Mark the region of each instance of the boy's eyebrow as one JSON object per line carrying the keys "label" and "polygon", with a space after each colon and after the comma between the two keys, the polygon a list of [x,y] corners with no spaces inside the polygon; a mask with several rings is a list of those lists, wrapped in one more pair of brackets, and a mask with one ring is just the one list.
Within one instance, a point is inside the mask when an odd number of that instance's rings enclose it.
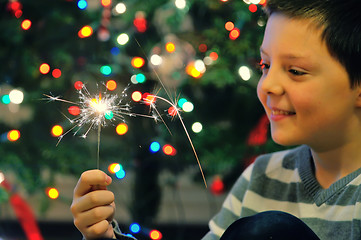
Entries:
{"label": "boy's eyebrow", "polygon": [[[291,54],[292,53],[288,54],[284,54],[280,55],[280,58],[289,59],[302,59],[307,58],[307,56],[295,54]],[[270,55],[261,47],[260,48],[260,53],[268,56]]]}

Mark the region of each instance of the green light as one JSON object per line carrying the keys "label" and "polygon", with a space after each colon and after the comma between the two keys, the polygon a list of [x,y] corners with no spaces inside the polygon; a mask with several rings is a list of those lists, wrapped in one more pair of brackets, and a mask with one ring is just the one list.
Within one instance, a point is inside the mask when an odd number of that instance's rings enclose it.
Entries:
{"label": "green light", "polygon": [[9,104],[10,103],[10,99],[9,95],[3,95],[1,100],[3,104]]}
{"label": "green light", "polygon": [[178,104],[180,108],[182,108],[184,103],[188,102],[188,100],[184,98],[182,98],[178,100]]}
{"label": "green light", "polygon": [[111,120],[113,117],[114,116],[112,111],[110,110],[109,110],[105,112],[104,115],[106,119]]}
{"label": "green light", "polygon": [[100,68],[100,72],[104,75],[110,75],[112,72],[112,68],[110,66],[106,65],[105,65]]}
{"label": "green light", "polygon": [[139,83],[144,83],[146,80],[146,78],[144,74],[139,73],[139,74],[136,75],[136,81]]}

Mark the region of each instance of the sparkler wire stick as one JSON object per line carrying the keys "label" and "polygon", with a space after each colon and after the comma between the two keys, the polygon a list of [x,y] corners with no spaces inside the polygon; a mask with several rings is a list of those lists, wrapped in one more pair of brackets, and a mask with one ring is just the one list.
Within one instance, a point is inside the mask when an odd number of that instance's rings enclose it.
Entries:
{"label": "sparkler wire stick", "polygon": [[101,130],[101,126],[99,123],[98,128],[98,133],[97,138],[98,136],[97,143],[97,169],[99,169],[100,157],[100,136]]}
{"label": "sparkler wire stick", "polygon": [[[154,96],[154,97],[163,101],[164,101],[172,106],[173,106],[180,121],[187,137],[190,144],[200,170],[204,184],[207,189],[207,185],[204,173],[198,156],[193,143],[185,125],[183,120],[182,119],[178,109],[176,107],[173,103],[166,99],[162,97],[158,96]],[[155,109],[154,103],[150,102],[152,107]]]}
{"label": "sparkler wire stick", "polygon": [[[155,97],[164,101],[173,106],[176,111],[177,115],[179,118],[183,128],[185,132],[189,142],[191,146],[196,159],[206,188],[207,188],[207,185],[204,173],[199,159],[193,143],[192,141],[185,125],[178,110],[177,109],[176,104],[164,98],[155,95]],[[169,99],[173,99],[172,98],[166,87],[155,69],[153,67],[151,68],[165,92]],[[139,47],[143,52],[143,54],[148,61],[150,60],[147,55],[144,51],[142,47],[136,38],[134,38],[136,42]],[[151,103],[151,105],[157,112],[159,116],[160,116],[153,103]],[[163,122],[169,131],[168,127],[167,126],[162,119]]]}

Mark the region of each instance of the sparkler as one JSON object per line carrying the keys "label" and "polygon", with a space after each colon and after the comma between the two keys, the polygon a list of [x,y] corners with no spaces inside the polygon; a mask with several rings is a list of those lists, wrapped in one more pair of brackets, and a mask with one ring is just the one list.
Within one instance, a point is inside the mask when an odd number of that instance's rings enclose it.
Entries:
{"label": "sparkler", "polygon": [[85,126],[88,126],[87,130],[81,136],[82,138],[86,138],[91,129],[97,129],[97,167],[99,170],[100,148],[100,138],[101,128],[108,125],[108,121],[112,122],[113,120],[118,119],[125,122],[124,116],[139,116],[151,118],[155,118],[155,116],[145,115],[134,113],[132,113],[129,103],[123,103],[126,96],[127,87],[124,89],[120,95],[116,94],[111,94],[106,91],[100,92],[96,95],[92,95],[88,90],[84,84],[78,91],[79,97],[79,101],[75,102],[64,99],[58,96],[45,95],[49,101],[59,101],[78,106],[80,110],[79,116],[72,119],[64,115],[70,122],[73,126],[63,134],[59,136],[58,145],[65,135],[74,130],[74,136]]}
{"label": "sparkler", "polygon": [[[120,95],[115,94],[111,94],[106,91],[93,96],[88,90],[84,84],[78,91],[79,97],[79,101],[77,102],[70,101],[62,98],[44,94],[49,101],[59,101],[79,106],[80,112],[78,117],[71,119],[64,115],[73,125],[70,129],[60,136],[57,144],[57,146],[65,135],[74,130],[74,136],[85,126],[88,125],[89,127],[81,137],[86,138],[91,129],[97,129],[97,167],[99,170],[100,148],[100,140],[101,128],[107,126],[108,121],[112,121],[115,119],[119,119],[124,122],[125,120],[124,116],[129,116],[133,117],[138,116],[150,118],[154,119],[156,121],[161,120],[167,128],[170,133],[172,133],[163,119],[155,104],[155,99],[159,99],[165,102],[171,106],[175,112],[172,117],[178,116],[190,144],[200,170],[202,178],[206,188],[207,186],[205,176],[202,169],[201,164],[193,143],[177,107],[176,101],[172,102],[172,101],[157,95],[150,95],[142,100],[152,108],[154,114],[150,115],[145,115],[131,112],[130,104],[126,103],[122,103],[127,95],[126,92],[127,88],[126,87]],[[162,87],[169,99],[172,99],[170,94],[157,73],[153,67],[153,70]],[[142,50],[142,48],[136,39],[137,43]]]}
{"label": "sparkler", "polygon": [[[170,133],[171,132],[157,108],[155,104],[155,99],[162,100],[171,106],[175,112],[172,117],[178,116],[190,144],[200,170],[205,186],[207,187],[206,180],[196,151],[190,136],[180,114],[180,111],[175,104],[165,98],[155,95],[149,95],[145,98],[143,98],[143,102],[147,103],[155,113],[151,115],[147,115],[135,113],[132,113],[129,103],[123,103],[126,96],[127,87],[124,89],[121,95],[115,94],[111,94],[105,91],[93,96],[88,90],[84,84],[78,91],[79,101],[75,102],[64,99],[59,96],[54,96],[43,94],[51,101],[58,101],[78,106],[80,110],[79,116],[72,119],[64,115],[70,122],[73,126],[63,134],[59,136],[58,145],[65,135],[74,130],[74,136],[85,126],[88,126],[87,130],[81,136],[82,138],[86,138],[91,129],[97,129],[97,167],[99,170],[100,154],[100,140],[101,128],[107,126],[109,120],[110,122],[115,119],[119,119],[124,122],[126,122],[124,116],[128,116],[133,117],[138,116],[150,118],[154,119],[156,121],[161,120],[167,128]],[[169,97],[169,94],[166,90],[164,84],[163,86],[164,89]],[[159,81],[163,84],[161,81],[159,77]]]}

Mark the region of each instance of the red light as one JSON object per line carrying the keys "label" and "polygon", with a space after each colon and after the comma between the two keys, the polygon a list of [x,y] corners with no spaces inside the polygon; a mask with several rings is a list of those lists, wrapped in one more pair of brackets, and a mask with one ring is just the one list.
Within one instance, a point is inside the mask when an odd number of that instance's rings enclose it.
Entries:
{"label": "red light", "polygon": [[11,11],[16,12],[16,11],[21,9],[22,8],[22,4],[16,1],[8,3],[8,9]]}
{"label": "red light", "polygon": [[146,31],[147,27],[147,20],[145,18],[145,13],[140,11],[138,13],[137,11],[135,18],[133,22],[133,24],[137,30],[138,32],[142,33]]}
{"label": "red light", "polygon": [[238,28],[234,28],[229,34],[229,38],[232,40],[233,40],[237,39],[240,35],[240,30]]}
{"label": "red light", "polygon": [[80,114],[80,108],[77,106],[71,106],[68,108],[68,112],[72,115],[76,116]]}
{"label": "red light", "polygon": [[80,81],[76,81],[74,84],[75,89],[77,90],[81,90],[83,88],[84,84]]}
{"label": "red light", "polygon": [[222,180],[219,176],[216,176],[216,177],[212,183],[211,186],[211,192],[216,195],[219,195],[223,193],[224,189],[224,184]]}
{"label": "red light", "polygon": [[209,55],[210,58],[214,61],[216,61],[218,58],[218,54],[215,52],[211,52]]}
{"label": "red light", "polygon": [[200,44],[198,48],[200,52],[206,52],[207,50],[207,45],[205,44]]}
{"label": "red light", "polygon": [[165,144],[167,145],[164,145],[162,149],[165,154],[171,156],[175,156],[176,154],[176,149],[172,146],[169,144]]}
{"label": "red light", "polygon": [[253,4],[252,3],[249,7],[249,11],[253,13],[255,13],[256,12],[258,8],[257,9],[257,5]]}
{"label": "red light", "polygon": [[14,14],[16,18],[20,18],[21,17],[23,13],[22,10],[16,10]]}
{"label": "red light", "polygon": [[59,78],[61,75],[61,70],[59,69],[54,69],[52,72],[52,76],[55,78]]}
{"label": "red light", "polygon": [[151,230],[149,235],[152,240],[158,240],[162,239],[162,234],[157,230]]}
{"label": "red light", "polygon": [[168,109],[168,114],[171,116],[175,116],[176,115],[178,110],[177,109],[176,107],[172,106]]}

